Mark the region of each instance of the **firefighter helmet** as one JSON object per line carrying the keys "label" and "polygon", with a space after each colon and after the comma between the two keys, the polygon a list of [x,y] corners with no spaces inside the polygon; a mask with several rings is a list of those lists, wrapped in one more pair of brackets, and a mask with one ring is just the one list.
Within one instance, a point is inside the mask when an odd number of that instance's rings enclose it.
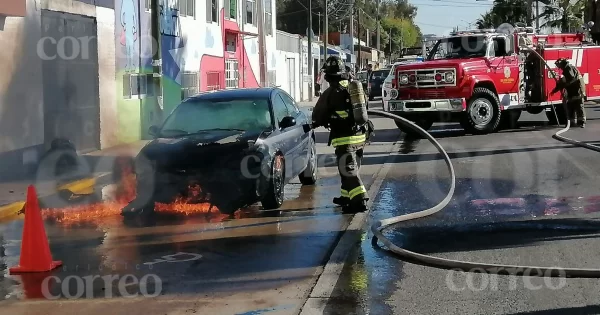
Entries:
{"label": "firefighter helmet", "polygon": [[345,65],[341,59],[337,56],[330,56],[326,61],[323,67],[324,73],[328,75],[341,75],[345,73],[346,73],[345,66]]}
{"label": "firefighter helmet", "polygon": [[566,58],[558,58],[560,59],[556,60],[555,64],[558,68],[563,69],[567,64],[568,66],[569,62]]}

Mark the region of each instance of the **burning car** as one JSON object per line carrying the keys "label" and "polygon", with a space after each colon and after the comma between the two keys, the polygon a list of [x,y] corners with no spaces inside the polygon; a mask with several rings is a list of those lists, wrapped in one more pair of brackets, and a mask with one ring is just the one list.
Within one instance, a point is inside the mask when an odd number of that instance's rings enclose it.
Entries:
{"label": "burning car", "polygon": [[313,131],[305,127],[311,122],[309,116],[299,109],[295,101],[283,90],[276,88],[226,90],[202,94],[187,99],[177,106],[160,127],[152,126],[148,132],[155,138],[143,148],[135,160],[136,186],[136,198],[121,211],[124,216],[152,212],[156,203],[168,203],[184,195],[191,202],[204,202],[208,201],[224,213],[231,213],[240,208],[260,201],[264,209],[277,209],[282,205],[284,197],[284,185],[297,176],[303,185],[312,185],[316,183],[317,160],[315,136]]}

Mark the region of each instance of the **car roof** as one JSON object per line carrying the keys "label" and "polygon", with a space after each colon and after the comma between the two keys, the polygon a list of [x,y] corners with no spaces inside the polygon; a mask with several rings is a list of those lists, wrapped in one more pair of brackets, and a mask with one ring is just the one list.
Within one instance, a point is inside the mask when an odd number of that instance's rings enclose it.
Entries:
{"label": "car roof", "polygon": [[220,90],[208,92],[204,92],[193,96],[188,99],[195,100],[216,100],[225,98],[232,99],[242,99],[251,97],[256,98],[261,98],[268,99],[274,91],[281,91],[280,89],[273,87],[264,87],[260,88],[240,88],[234,89]]}

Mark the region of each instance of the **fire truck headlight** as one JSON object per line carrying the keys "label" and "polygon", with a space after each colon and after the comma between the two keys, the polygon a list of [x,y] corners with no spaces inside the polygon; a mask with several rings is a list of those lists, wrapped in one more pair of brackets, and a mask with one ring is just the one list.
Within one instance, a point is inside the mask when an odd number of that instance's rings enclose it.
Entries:
{"label": "fire truck headlight", "polygon": [[447,72],[445,75],[445,82],[449,83],[453,83],[455,79],[454,73],[452,72]]}
{"label": "fire truck headlight", "polygon": [[406,75],[401,75],[399,79],[401,85],[402,84],[408,84],[408,76]]}
{"label": "fire truck headlight", "polygon": [[399,95],[398,90],[394,89],[392,89],[389,91],[389,95],[391,99],[396,99],[398,96]]}

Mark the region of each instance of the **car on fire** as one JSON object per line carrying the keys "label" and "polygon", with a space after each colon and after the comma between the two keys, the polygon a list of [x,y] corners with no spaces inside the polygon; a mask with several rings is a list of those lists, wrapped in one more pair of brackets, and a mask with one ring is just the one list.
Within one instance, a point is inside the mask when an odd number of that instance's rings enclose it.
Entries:
{"label": "car on fire", "polygon": [[199,94],[181,102],[166,119],[162,125],[150,127],[149,133],[155,138],[141,150],[135,161],[137,196],[123,211],[123,215],[153,212],[155,203],[170,203],[175,197],[188,195],[191,185],[199,186],[202,192],[196,202],[209,202],[217,207],[223,213],[232,213],[239,208],[260,201],[264,209],[277,209],[282,205],[284,197],[284,186],[297,176],[303,185],[314,185],[317,180],[317,157],[314,131],[305,127],[312,122],[308,113],[300,109],[291,96],[280,88],[235,89]]}
{"label": "car on fire", "polygon": [[[597,63],[600,56],[600,47],[588,41],[583,33],[536,34],[533,27],[516,27],[509,30],[477,30],[456,32],[437,41],[423,62],[396,66],[394,70],[394,86],[389,92],[388,106],[384,106],[385,110],[411,120],[424,129],[428,129],[436,122],[458,122],[470,134],[483,134],[495,132],[505,127],[515,127],[523,110],[533,114],[545,113],[551,124],[566,123],[566,115],[561,104],[562,99],[560,94],[549,95],[555,85],[555,75],[560,75],[553,62],[560,58],[565,58],[578,67],[584,78],[588,100],[600,99],[600,90],[592,88],[600,84],[600,74]],[[413,132],[398,123],[398,127],[406,132]]]}

